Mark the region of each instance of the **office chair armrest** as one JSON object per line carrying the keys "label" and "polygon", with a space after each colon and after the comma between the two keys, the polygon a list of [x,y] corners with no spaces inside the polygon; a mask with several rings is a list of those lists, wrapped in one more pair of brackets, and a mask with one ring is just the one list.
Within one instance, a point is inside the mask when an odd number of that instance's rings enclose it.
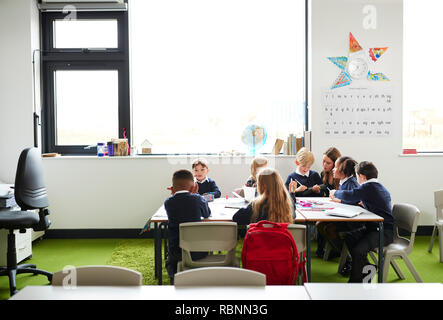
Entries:
{"label": "office chair armrest", "polygon": [[49,215],[49,210],[45,208],[46,209],[40,209],[39,212],[39,223],[34,226],[33,227],[32,229],[37,232],[38,231],[44,231],[48,229],[51,224],[51,222],[47,216]]}

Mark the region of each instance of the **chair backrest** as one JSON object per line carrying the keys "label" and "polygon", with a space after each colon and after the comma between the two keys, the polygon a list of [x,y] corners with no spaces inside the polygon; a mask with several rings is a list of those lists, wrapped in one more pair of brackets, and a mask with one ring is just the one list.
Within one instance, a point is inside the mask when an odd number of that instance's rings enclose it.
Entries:
{"label": "chair backrest", "polygon": [[395,204],[393,207],[392,213],[394,217],[396,226],[411,233],[415,233],[417,231],[418,223],[420,212],[416,206],[410,204],[402,203],[400,204]]}
{"label": "chair backrest", "polygon": [[57,272],[53,274],[52,283],[53,286],[61,286],[65,285],[72,286],[137,286],[142,286],[142,273],[126,268],[114,266],[83,266],[81,267],[69,268]]}
{"label": "chair backrest", "polygon": [[19,158],[15,181],[15,200],[22,210],[37,209],[42,209],[48,207],[49,203],[46,191],[41,155],[37,148],[28,148],[23,150]]}
{"label": "chair backrest", "polygon": [[[415,239],[415,234],[417,230],[420,212],[416,206],[409,204],[403,203],[401,204],[395,204],[392,211],[395,221],[395,228],[394,237],[398,239],[400,238],[404,241],[408,241],[409,243],[408,247],[406,250],[408,253],[412,251]],[[410,240],[399,236],[399,228],[411,233]]]}
{"label": "chair backrest", "polygon": [[299,253],[302,253],[306,248],[306,226],[303,225],[291,224],[289,226],[288,224],[288,229],[292,235],[297,246]]}
{"label": "chair backrest", "polygon": [[226,251],[235,250],[237,243],[237,223],[233,222],[190,222],[188,223],[181,223],[179,226],[179,244],[182,249],[188,251],[204,252],[215,251]]}
{"label": "chair backrest", "polygon": [[205,267],[199,268],[176,273],[174,277],[174,286],[266,286],[266,276],[262,273],[250,270],[240,268],[228,267]]}
{"label": "chair backrest", "polygon": [[436,209],[437,212],[436,213],[437,220],[443,220],[443,190],[438,190],[434,192],[434,202]]}

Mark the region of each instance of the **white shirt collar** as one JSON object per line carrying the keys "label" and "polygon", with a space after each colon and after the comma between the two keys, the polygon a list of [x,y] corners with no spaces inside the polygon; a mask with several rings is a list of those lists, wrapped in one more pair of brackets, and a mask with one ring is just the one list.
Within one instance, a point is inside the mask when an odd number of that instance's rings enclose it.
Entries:
{"label": "white shirt collar", "polygon": [[377,182],[378,184],[378,179],[374,178],[373,178],[371,179],[370,179],[362,183],[363,184],[371,182]]}
{"label": "white shirt collar", "polygon": [[180,190],[182,191],[178,191],[174,193],[174,195],[179,194],[185,193],[189,193],[189,191],[187,190]]}
{"label": "white shirt collar", "polygon": [[302,176],[310,177],[309,176],[310,171],[309,171],[305,174],[303,174],[300,172],[298,166],[296,169],[296,173]]}
{"label": "white shirt collar", "polygon": [[209,182],[209,178],[207,176],[204,180],[200,181],[199,181],[195,178],[194,177],[194,182],[200,183]]}
{"label": "white shirt collar", "polygon": [[344,184],[347,180],[351,178],[352,177],[345,177],[344,179],[340,180],[339,185],[340,185]]}

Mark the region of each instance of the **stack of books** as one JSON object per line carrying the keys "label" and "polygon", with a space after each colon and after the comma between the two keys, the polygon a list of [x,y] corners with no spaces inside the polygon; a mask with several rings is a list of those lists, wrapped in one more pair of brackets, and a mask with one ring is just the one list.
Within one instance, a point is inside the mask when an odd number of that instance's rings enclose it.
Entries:
{"label": "stack of books", "polygon": [[296,137],[296,135],[292,134],[290,134],[286,142],[286,147],[285,154],[288,155],[295,155],[304,145],[304,137]]}
{"label": "stack of books", "polygon": [[14,195],[14,191],[9,185],[1,184],[0,187],[0,208],[9,208],[13,207],[17,205],[15,199]]}

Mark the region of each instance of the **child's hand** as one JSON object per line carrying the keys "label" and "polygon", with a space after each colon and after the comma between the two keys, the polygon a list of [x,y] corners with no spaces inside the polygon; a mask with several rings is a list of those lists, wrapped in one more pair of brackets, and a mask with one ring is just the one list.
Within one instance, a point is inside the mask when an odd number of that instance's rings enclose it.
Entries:
{"label": "child's hand", "polygon": [[335,198],[335,194],[336,190],[330,190],[330,191],[329,195],[332,200]]}
{"label": "child's hand", "polygon": [[319,185],[314,185],[312,188],[312,190],[316,193],[320,193],[321,188],[320,187]]}
{"label": "child's hand", "polygon": [[197,183],[194,183],[194,185],[190,191],[192,193],[196,193],[194,194],[198,193],[198,188],[199,190],[198,185]]}
{"label": "child's hand", "polygon": [[308,189],[307,188],[307,187],[303,185],[299,186],[299,187],[295,189],[295,192],[299,193],[297,192],[302,192]]}
{"label": "child's hand", "polygon": [[289,185],[289,192],[292,193],[298,192],[297,190],[296,192],[297,186],[297,182],[291,179],[291,181]]}
{"label": "child's hand", "polygon": [[336,198],[332,198],[331,200],[332,202],[341,203],[342,201],[340,199]]}

